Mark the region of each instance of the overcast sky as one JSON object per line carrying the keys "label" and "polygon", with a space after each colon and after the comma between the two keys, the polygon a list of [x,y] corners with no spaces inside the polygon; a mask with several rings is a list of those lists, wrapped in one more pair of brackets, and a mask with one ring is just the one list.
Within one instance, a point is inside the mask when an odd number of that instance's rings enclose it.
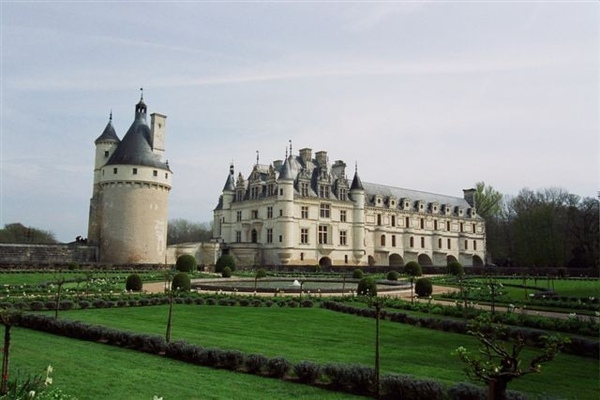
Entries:
{"label": "overcast sky", "polygon": [[1,1],[1,178],[0,225],[16,222],[54,232],[60,241],[71,241],[78,235],[86,236],[93,177],[94,140],[103,132],[112,109],[114,126],[121,139],[132,122],[142,86],[148,111],[167,115],[166,155],[174,174],[168,217],[209,222],[233,160],[237,172],[248,175],[259,151],[261,164],[283,158],[290,139],[295,153],[303,147],[327,151],[331,162],[340,159],[347,163],[350,179],[356,162],[362,181],[457,196],[480,180],[507,195],[515,195],[524,187],[535,189],[558,187],[581,196],[595,196],[599,188],[599,2],[301,2],[211,3],[189,2],[13,2]]}

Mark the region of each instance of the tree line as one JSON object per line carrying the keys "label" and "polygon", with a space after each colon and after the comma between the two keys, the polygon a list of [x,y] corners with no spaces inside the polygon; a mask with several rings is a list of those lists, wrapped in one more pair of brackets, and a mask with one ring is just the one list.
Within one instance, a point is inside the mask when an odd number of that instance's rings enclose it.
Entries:
{"label": "tree line", "polygon": [[600,243],[599,223],[600,215],[600,202],[598,198],[584,197],[572,194],[561,188],[546,188],[535,191],[525,187],[515,196],[505,196],[483,182],[477,182],[476,187],[476,202],[477,212],[485,219],[488,261],[499,266],[508,266],[533,268],[540,267],[565,268],[589,268],[598,267],[600,253],[599,249]]}

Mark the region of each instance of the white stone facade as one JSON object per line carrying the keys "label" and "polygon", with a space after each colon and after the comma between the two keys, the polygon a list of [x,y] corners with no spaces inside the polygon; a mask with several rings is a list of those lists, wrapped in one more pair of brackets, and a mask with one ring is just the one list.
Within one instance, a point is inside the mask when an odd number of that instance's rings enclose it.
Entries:
{"label": "white stone facade", "polygon": [[476,214],[473,189],[464,191],[464,198],[446,196],[368,183],[362,184],[356,170],[351,181],[346,176],[345,163],[339,160],[330,165],[326,151],[317,152],[313,160],[311,149],[302,149],[297,156],[291,155],[268,166],[257,164],[246,180],[240,173],[235,180],[232,166],[218,204],[214,211],[213,238],[222,244],[223,251],[234,255],[241,265],[345,266],[349,267],[374,266],[388,266],[399,267],[412,260],[418,261],[423,265],[445,265],[455,259],[465,265],[482,265],[485,258],[485,227],[483,219]]}

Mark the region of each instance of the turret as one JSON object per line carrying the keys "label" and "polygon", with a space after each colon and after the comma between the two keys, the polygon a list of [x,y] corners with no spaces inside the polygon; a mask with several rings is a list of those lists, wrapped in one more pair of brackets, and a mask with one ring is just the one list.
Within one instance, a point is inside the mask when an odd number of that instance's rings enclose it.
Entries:
{"label": "turret", "polygon": [[293,212],[294,190],[294,178],[292,172],[292,167],[291,163],[292,155],[290,155],[284,162],[281,169],[278,181],[279,192],[278,195],[278,202],[280,202],[282,206],[282,215],[280,218],[280,225],[282,236],[282,251],[278,254],[281,263],[286,264],[290,259],[294,242],[294,221]]}
{"label": "turret", "polygon": [[350,189],[350,197],[354,203],[353,214],[352,234],[353,240],[353,254],[357,265],[365,255],[365,191],[357,171],[357,164],[355,167],[355,172]]}

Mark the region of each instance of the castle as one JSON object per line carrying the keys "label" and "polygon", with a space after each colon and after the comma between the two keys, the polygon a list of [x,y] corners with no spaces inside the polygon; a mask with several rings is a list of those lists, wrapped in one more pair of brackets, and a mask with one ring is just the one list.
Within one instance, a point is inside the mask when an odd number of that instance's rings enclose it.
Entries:
{"label": "castle", "polygon": [[230,253],[243,265],[307,265],[360,267],[365,266],[386,266],[399,267],[410,261],[417,261],[422,265],[445,265],[451,261],[458,261],[465,265],[482,266],[485,259],[485,221],[476,213],[475,189],[463,190],[463,198],[447,196],[370,183],[362,183],[356,167],[351,181],[346,177],[346,164],[339,159],[331,165],[326,151],[316,152],[314,159],[310,148],[301,149],[298,155],[293,155],[290,144],[289,155],[268,165],[256,164],[246,180],[241,173],[235,178],[232,164],[213,216],[213,237],[221,243],[222,251]]}
{"label": "castle", "polygon": [[98,248],[97,261],[109,263],[165,263],[168,214],[168,195],[171,188],[172,172],[164,158],[164,145],[166,116],[156,113],[151,114],[149,126],[147,122],[147,107],[143,100],[143,93],[140,100],[136,105],[134,121],[121,141],[116,133],[112,123],[112,112],[105,130],[95,141],[95,155],[93,188],[90,206],[88,233],[88,244]]}

